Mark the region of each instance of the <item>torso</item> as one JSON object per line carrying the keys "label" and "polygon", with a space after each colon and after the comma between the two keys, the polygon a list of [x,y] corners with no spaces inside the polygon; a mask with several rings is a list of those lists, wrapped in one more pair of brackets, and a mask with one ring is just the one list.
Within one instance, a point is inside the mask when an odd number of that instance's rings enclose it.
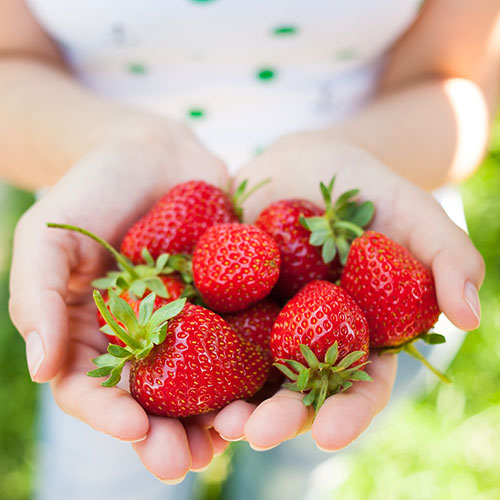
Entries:
{"label": "torso", "polygon": [[385,53],[416,18],[422,0],[252,0],[105,0],[26,0],[42,25],[61,46],[69,63],[84,84],[101,94],[121,102],[189,122],[208,147],[228,161],[233,170],[281,135],[294,131],[323,127],[336,122],[364,103],[372,95]]}

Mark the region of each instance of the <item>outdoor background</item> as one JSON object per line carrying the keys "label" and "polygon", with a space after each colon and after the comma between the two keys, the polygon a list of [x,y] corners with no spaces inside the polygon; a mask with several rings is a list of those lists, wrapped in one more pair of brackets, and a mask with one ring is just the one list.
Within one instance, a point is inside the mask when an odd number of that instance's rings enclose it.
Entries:
{"label": "outdoor background", "polygon": [[[321,499],[316,494],[314,500],[342,498],[347,500],[498,500],[500,496],[500,167],[500,123],[496,124],[488,157],[475,175],[462,186],[470,235],[486,261],[487,273],[481,296],[483,315],[481,327],[468,336],[449,371],[454,383],[450,386],[440,384],[430,393],[417,400],[409,400],[398,406],[375,432],[371,433],[342,462],[341,475],[337,469],[336,480],[322,486]],[[0,184],[0,500],[26,500],[30,498],[34,474],[37,388],[29,379],[24,357],[24,343],[14,329],[8,317],[8,272],[13,229],[17,220],[33,201],[32,195]],[[224,480],[231,472],[231,449],[226,455],[219,457],[210,469],[202,474],[193,500],[219,500],[224,498]]]}

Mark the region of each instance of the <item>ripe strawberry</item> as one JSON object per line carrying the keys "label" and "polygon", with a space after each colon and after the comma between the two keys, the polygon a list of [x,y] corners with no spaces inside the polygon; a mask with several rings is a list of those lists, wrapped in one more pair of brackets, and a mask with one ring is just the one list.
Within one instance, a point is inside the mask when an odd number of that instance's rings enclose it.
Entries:
{"label": "ripe strawberry", "polygon": [[[267,298],[259,302],[242,311],[230,314],[224,314],[223,317],[236,333],[253,343],[261,347],[264,354],[272,363],[272,357],[270,343],[270,335],[275,322],[282,308],[275,302]],[[283,381],[283,375],[276,367],[272,367],[268,377],[263,387],[252,397],[250,401],[257,404],[272,396],[280,387]]]}
{"label": "ripe strawberry", "polygon": [[271,334],[271,349],[278,368],[293,381],[288,387],[301,392],[309,391],[304,400],[305,406],[313,405],[317,412],[328,395],[348,389],[354,380],[372,380],[361,368],[367,363],[369,347],[369,334],[367,321],[360,309],[349,295],[339,287],[327,281],[313,281],[307,285],[285,305],[278,317]]}
{"label": "ripe strawberry", "polygon": [[[131,359],[130,384],[131,394],[149,414],[182,417],[205,413],[220,408],[233,400],[249,397],[259,390],[266,378],[270,364],[261,352],[260,348],[239,337],[220,316],[202,307],[185,303],[185,299],[174,301],[154,311],[155,293],[151,294],[141,301],[137,316],[128,304],[111,291],[109,312],[97,290],[94,295],[98,307],[110,327],[127,345],[126,349],[110,344],[107,354],[95,359],[97,369],[88,373],[92,377],[111,376],[103,385],[112,386],[118,382],[125,362]],[[123,324],[125,329],[114,320],[114,316]]]}
{"label": "ripe strawberry", "polygon": [[174,186],[169,192],[152,207],[150,211],[130,228],[122,241],[121,252],[135,263],[143,262],[142,252],[146,247],[154,258],[164,253],[175,254],[182,253],[191,254],[198,239],[212,225],[237,221],[237,216],[229,196],[218,188],[201,181],[193,181]]}
{"label": "ripe strawberry", "polygon": [[408,250],[380,233],[368,231],[353,242],[341,279],[341,285],[355,300],[366,316],[370,329],[370,346],[375,347],[398,346],[429,330],[436,322],[440,313],[437,302],[433,278],[431,272],[411,255]]}
{"label": "ripe strawberry", "polygon": [[395,353],[403,350],[423,363],[444,382],[449,382],[448,378],[427,362],[413,344],[414,340],[421,339],[430,344],[436,344],[445,342],[444,336],[434,333],[426,333],[437,322],[440,312],[437,301],[433,278],[431,272],[412,256],[408,250],[380,233],[369,231],[353,241],[341,279],[341,286],[352,296],[366,316],[370,330],[370,346]]}
{"label": "ripe strawberry", "polygon": [[335,280],[340,275],[341,267],[345,262],[350,243],[354,237],[362,233],[362,227],[369,223],[373,215],[373,206],[371,202],[358,203],[352,200],[359,190],[352,190],[342,194],[333,206],[331,197],[335,178],[328,185],[320,184],[322,194],[325,204],[325,210],[308,201],[297,199],[281,200],[270,205],[258,217],[256,225],[268,233],[277,241],[282,259],[280,278],[275,289],[278,295],[288,299],[307,283],[313,280]]}
{"label": "ripe strawberry", "polygon": [[265,299],[244,310],[235,313],[225,314],[222,316],[233,329],[237,333],[251,342],[259,346],[265,351],[270,353],[270,335],[276,319],[280,312],[281,308],[277,303],[269,299]]}
{"label": "ripe strawberry", "polygon": [[210,227],[202,236],[195,247],[192,264],[194,283],[208,307],[218,312],[233,312],[243,310],[252,304],[266,297],[278,280],[280,263],[280,254],[276,243],[268,234],[255,226],[243,224],[223,224]]}
{"label": "ripe strawberry", "polygon": [[307,200],[295,199],[277,201],[262,211],[255,224],[274,238],[278,245],[281,257],[280,277],[274,290],[280,297],[287,298],[293,296],[305,285],[309,282],[318,279],[335,279],[340,273],[337,260],[333,265],[323,263],[321,248],[311,245],[309,241],[311,234],[299,221],[301,216],[305,217],[320,216],[324,214],[323,210]]}

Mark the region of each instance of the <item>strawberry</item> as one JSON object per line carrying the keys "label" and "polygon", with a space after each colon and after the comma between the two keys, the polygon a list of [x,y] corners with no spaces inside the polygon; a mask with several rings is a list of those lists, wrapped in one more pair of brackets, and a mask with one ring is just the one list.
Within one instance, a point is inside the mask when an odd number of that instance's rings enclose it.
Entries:
{"label": "strawberry", "polygon": [[351,199],[358,194],[358,190],[352,190],[342,194],[333,206],[331,196],[335,178],[327,186],[321,182],[320,186],[325,205],[325,210],[306,200],[296,199],[281,200],[270,205],[257,218],[256,225],[268,233],[277,241],[282,259],[280,277],[275,289],[276,293],[283,298],[290,298],[311,280],[334,280],[340,275],[341,267],[345,262],[351,240],[362,233],[362,227],[369,223],[373,215],[373,206],[372,202],[357,203]]}
{"label": "strawberry", "polygon": [[175,254],[182,253],[191,254],[197,241],[206,229],[216,224],[234,222],[238,220],[233,205],[229,196],[218,188],[201,181],[192,180],[175,186],[151,208],[149,212],[133,225],[126,234],[121,244],[121,252],[134,263],[143,262],[142,251],[146,247],[154,258],[164,253]]}
{"label": "strawberry", "polygon": [[265,299],[257,303],[242,311],[230,314],[224,314],[223,317],[236,333],[253,343],[260,346],[263,350],[270,353],[270,335],[276,319],[280,312],[281,308],[277,303],[269,299]]}
{"label": "strawberry", "polygon": [[[239,337],[220,316],[200,306],[185,303],[185,299],[176,300],[155,311],[154,304],[156,297],[153,293],[142,299],[137,315],[128,304],[111,290],[110,294],[109,311],[98,291],[94,292],[97,307],[114,333],[126,344],[126,348],[109,344],[108,353],[93,360],[98,368],[87,374],[95,377],[110,376],[102,385],[113,386],[119,381],[125,361],[131,360],[130,381],[131,394],[148,413],[155,415],[183,417],[205,413],[218,409],[234,400],[249,397],[258,391],[265,381],[270,365],[258,347]],[[114,318],[118,319],[124,327],[119,324]]]}
{"label": "strawberry", "polygon": [[361,368],[367,363],[369,347],[369,332],[367,322],[361,310],[350,296],[338,286],[326,281],[312,281],[287,303],[278,316],[271,334],[271,350],[277,366],[294,383],[286,385],[291,389],[302,392],[308,391],[303,403],[307,406],[312,404],[317,412],[328,396],[348,389],[354,380],[372,380]]}
{"label": "strawberry", "polygon": [[375,347],[395,347],[406,343],[420,334],[429,330],[436,322],[440,313],[435,292],[434,282],[431,272],[411,255],[408,250],[382,234],[369,230],[353,242],[341,279],[341,285],[355,300],[366,316],[370,329],[370,346]]}
{"label": "strawberry", "polygon": [[321,248],[310,245],[309,240],[311,235],[309,230],[304,227],[299,220],[301,216],[305,217],[320,216],[324,214],[323,210],[307,200],[295,199],[289,199],[275,202],[262,211],[255,223],[260,228],[274,238],[278,245],[281,256],[280,276],[274,291],[281,297],[286,298],[293,296],[301,288],[310,281],[318,279],[335,279],[339,273],[338,266],[323,263]]}
{"label": "strawberry", "polygon": [[346,264],[341,277],[341,286],[352,296],[366,316],[370,330],[370,347],[383,348],[393,353],[402,350],[426,364],[442,381],[449,382],[447,378],[428,363],[413,345],[414,340],[421,339],[432,344],[445,342],[444,336],[434,333],[429,334],[428,330],[437,322],[440,312],[437,301],[433,277],[430,271],[414,257],[408,250],[382,234],[370,230],[353,241]]}
{"label": "strawberry", "polygon": [[[261,347],[264,354],[272,363],[272,357],[270,345],[270,335],[275,322],[282,308],[275,302],[267,298],[259,302],[242,311],[230,314],[224,314],[223,317],[236,333],[253,343]],[[283,375],[276,367],[272,367],[266,382],[259,392],[252,397],[250,401],[257,404],[272,396],[280,387],[283,381]]]}
{"label": "strawberry", "polygon": [[206,305],[217,312],[234,312],[246,309],[250,305],[266,297],[278,280],[280,263],[280,254],[276,243],[268,234],[255,226],[244,224],[223,224],[210,227],[202,236],[194,249],[192,264],[194,283]]}

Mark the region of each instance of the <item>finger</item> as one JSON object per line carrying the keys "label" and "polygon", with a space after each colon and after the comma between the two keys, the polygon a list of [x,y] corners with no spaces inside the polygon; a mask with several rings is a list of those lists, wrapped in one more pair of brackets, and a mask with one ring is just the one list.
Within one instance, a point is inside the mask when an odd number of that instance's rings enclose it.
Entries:
{"label": "finger", "polygon": [[349,391],[332,396],[327,399],[317,414],[312,425],[312,435],[319,448],[329,451],[338,450],[348,445],[365,430],[373,418],[385,405],[389,399],[396,373],[397,365],[397,356],[388,354],[380,356],[375,353],[370,356],[372,363],[366,367],[366,371],[373,378],[373,382],[355,382]]}
{"label": "finger", "polygon": [[[452,222],[436,201],[428,193],[419,192],[413,206],[418,209],[412,215],[414,219],[414,225],[410,225],[407,238],[407,246],[417,259],[432,270],[434,276],[439,307],[456,326],[464,330],[471,330],[479,327],[480,317],[480,306],[478,291],[484,279],[484,261],[465,232]],[[405,206],[409,207],[407,199]]]}
{"label": "finger", "polygon": [[32,379],[38,382],[43,382],[52,378],[64,363],[69,335],[67,310],[65,300],[69,278],[72,258],[75,254],[75,249],[71,244],[71,238],[61,238],[61,235],[49,235],[45,227],[32,223],[29,213],[19,222],[15,235],[10,282],[10,295],[9,309],[13,323],[26,341],[27,362]]}
{"label": "finger", "polygon": [[217,456],[221,454],[226,450],[230,443],[226,440],[221,437],[217,431],[212,428],[209,431],[212,441],[212,443],[214,451],[214,455]]}
{"label": "finger", "polygon": [[199,471],[203,470],[209,466],[214,456],[214,451],[211,438],[209,431],[194,424],[186,424],[185,428],[190,450],[191,458],[191,470],[195,471]]}
{"label": "finger", "polygon": [[63,411],[85,422],[97,430],[122,440],[131,442],[144,439],[149,430],[149,422],[147,414],[128,392],[118,387],[110,388],[101,386],[102,379],[89,378],[85,373],[94,367],[88,361],[100,353],[83,344],[73,342],[69,351],[66,363],[60,373],[51,383],[52,392],[57,403]]}
{"label": "finger", "polygon": [[214,429],[227,441],[237,441],[244,438],[244,428],[246,423],[255,409],[255,405],[241,400],[238,400],[231,403],[219,411],[214,421]]}
{"label": "finger", "polygon": [[147,438],[143,441],[133,444],[134,449],[137,453],[142,462],[148,470],[162,481],[172,484],[182,481],[188,472],[191,466],[191,458],[188,439],[186,432],[181,422],[177,419],[162,417],[150,416],[150,425]]}
{"label": "finger", "polygon": [[207,429],[213,427],[213,423],[217,413],[216,411],[212,411],[212,412],[200,415],[194,416],[189,419],[189,422],[193,423],[197,425],[202,428]]}
{"label": "finger", "polygon": [[258,406],[248,420],[244,428],[245,436],[251,447],[257,450],[266,450],[278,445],[282,442],[295,436],[310,422],[311,412],[302,402],[303,396],[299,393],[283,389],[278,392],[271,398],[265,401]]}

